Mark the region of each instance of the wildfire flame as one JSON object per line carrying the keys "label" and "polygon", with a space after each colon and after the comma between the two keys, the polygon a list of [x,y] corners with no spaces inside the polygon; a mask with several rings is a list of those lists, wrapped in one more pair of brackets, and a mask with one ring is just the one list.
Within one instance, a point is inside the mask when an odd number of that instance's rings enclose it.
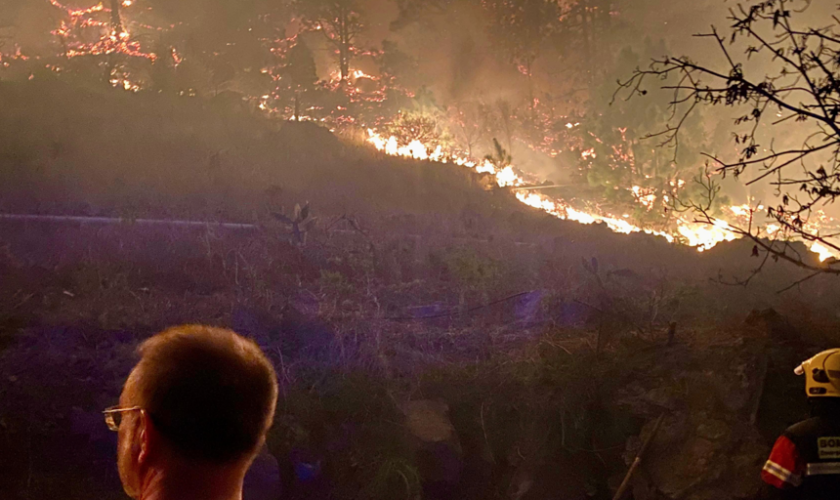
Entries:
{"label": "wildfire flame", "polygon": [[661,236],[670,242],[674,242],[674,237],[666,232],[640,228],[621,218],[587,212],[575,209],[559,200],[553,200],[543,195],[531,192],[532,193],[517,192],[515,196],[521,202],[532,207],[541,209],[550,214],[562,219],[572,220],[584,224],[591,224],[597,222],[605,223],[609,228],[615,232],[626,234],[641,232]]}
{"label": "wildfire flame", "polygon": [[[540,209],[556,217],[585,224],[602,223],[615,232],[625,234],[640,232],[663,237],[669,242],[679,241],[695,248],[700,252],[707,250],[724,241],[732,241],[740,237],[730,224],[719,218],[709,223],[692,220],[682,217],[675,217],[675,231],[671,233],[638,226],[627,220],[628,215],[618,216],[599,210],[584,210],[576,209],[563,200],[551,198],[543,194],[532,191],[523,190],[515,192],[515,197],[523,204]],[[395,135],[386,138],[369,128],[367,141],[378,150],[389,155],[454,164],[474,169],[478,172],[492,174],[499,187],[514,187],[532,185],[510,165],[498,170],[488,159],[478,163],[462,154],[444,151],[440,145],[431,150],[419,140],[412,140],[408,145],[400,145]],[[631,190],[637,202],[648,210],[652,210],[657,199],[656,195],[639,186],[633,186]],[[733,205],[728,208],[734,220],[746,221],[755,213],[764,209],[760,204],[756,209],[748,205]],[[840,257],[833,250],[818,242],[813,242],[810,246],[811,251],[817,254],[821,262],[833,257]],[[808,230],[818,229],[820,225],[832,222],[826,215],[820,214],[817,222],[812,222]],[[763,230],[771,236],[782,229],[779,225],[770,223]],[[595,158],[594,151],[583,151],[584,155]],[[679,180],[679,186],[683,185],[685,181]]]}
{"label": "wildfire flame", "polygon": [[831,249],[819,242],[814,242],[810,248],[811,251],[817,253],[821,262],[823,262],[832,257],[837,258],[836,253]]}
{"label": "wildfire flame", "polygon": [[458,156],[451,153],[444,153],[440,144],[430,153],[425,145],[418,140],[412,140],[408,145],[400,146],[396,137],[392,136],[386,139],[371,129],[368,129],[368,140],[376,149],[384,152],[389,155],[398,156],[422,160],[429,160],[444,163],[454,163],[460,166],[474,169],[479,173],[486,173],[495,177],[496,182],[500,187],[519,186],[527,184],[526,180],[516,173],[510,165],[499,169],[488,160],[477,162],[469,159],[464,156]]}
{"label": "wildfire flame", "polygon": [[[66,6],[57,0],[49,0],[52,5],[65,13],[69,19],[61,21],[59,28],[53,30],[52,34],[63,40],[63,44],[66,48],[65,57],[70,58],[94,55],[103,55],[119,53],[132,57],[144,58],[154,61],[156,58],[156,54],[144,51],[138,41],[132,39],[131,34],[123,25],[118,32],[114,29],[110,21],[95,19],[94,15],[112,12],[101,3],[85,9],[78,9]],[[75,38],[74,34],[77,30],[91,28],[99,30],[100,34],[99,39],[93,42],[86,42]],[[124,8],[133,5],[133,0],[125,0],[121,4]],[[118,82],[114,85],[124,86],[123,82]]]}

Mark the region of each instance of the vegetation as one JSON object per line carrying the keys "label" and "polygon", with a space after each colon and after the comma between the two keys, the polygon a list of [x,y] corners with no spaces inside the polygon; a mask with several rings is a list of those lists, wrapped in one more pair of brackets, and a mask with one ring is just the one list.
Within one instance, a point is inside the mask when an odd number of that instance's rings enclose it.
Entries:
{"label": "vegetation", "polygon": [[301,104],[302,94],[313,91],[318,78],[314,59],[312,53],[304,41],[298,41],[290,50],[286,57],[286,63],[284,71],[289,91],[293,92],[294,108],[293,117],[295,121],[300,121],[301,111]]}
{"label": "vegetation", "polygon": [[364,27],[358,5],[355,0],[297,0],[294,5],[296,12],[301,15],[304,23],[308,28],[321,32],[337,55],[341,81],[350,77],[350,61],[357,50],[356,43],[358,36]]}
{"label": "vegetation", "polygon": [[491,163],[498,172],[511,165],[512,161],[512,157],[510,153],[502,147],[502,146],[495,137],[493,140],[494,149],[494,153],[485,156],[485,160]]}
{"label": "vegetation", "polygon": [[[546,216],[515,201],[509,191],[484,191],[471,171],[385,157],[339,140],[309,123],[274,123],[235,109],[193,106],[196,101],[39,81],[0,85],[0,130],[20,139],[2,143],[1,197],[3,211],[230,221],[254,225],[240,229],[132,224],[56,224],[0,220],[0,301],[8,305],[0,316],[0,490],[2,498],[122,498],[113,463],[113,436],[102,423],[100,409],[113,404],[140,340],[168,325],[199,321],[230,327],[259,341],[276,365],[283,397],[268,447],[280,465],[283,487],[288,498],[430,498],[444,493],[466,499],[506,497],[533,486],[532,494],[609,495],[609,476],[623,472],[625,443],[666,407],[685,419],[684,407],[744,426],[746,412],[729,412],[733,377],[751,377],[763,337],[742,325],[745,310],[777,306],[779,313],[799,319],[811,339],[836,330],[834,281],[814,280],[806,284],[808,293],[775,294],[780,285],[800,278],[799,270],[784,268],[763,276],[748,293],[708,281],[712,274],[742,269],[749,252],[736,243],[699,254],[646,235],[623,235]],[[454,432],[441,452],[450,461],[429,459],[438,450],[409,432],[407,404],[421,402],[445,410]],[[717,445],[715,457],[748,465],[766,451],[734,440]],[[315,465],[318,481],[298,480],[294,468],[299,463]],[[307,229],[305,243],[293,235],[317,215],[318,223]],[[667,329],[675,321],[680,328],[669,348]]]}
{"label": "vegetation", "polygon": [[[791,247],[787,237],[793,235],[835,250],[839,248],[830,234],[821,234],[808,226],[809,220],[819,218],[821,207],[832,204],[840,192],[840,130],[837,119],[840,108],[840,77],[837,62],[840,51],[836,21],[808,26],[799,21],[810,2],[795,0],[766,0],[738,6],[730,11],[731,28],[727,34],[714,29],[699,36],[716,45],[727,64],[721,67],[679,55],[655,59],[647,69],[638,69],[620,86],[631,95],[646,95],[644,86],[649,79],[667,80],[662,88],[669,91],[673,119],[658,133],[676,147],[689,132],[696,108],[733,108],[736,115],[730,133],[738,154],[723,154],[704,148],[714,174],[752,177],[744,183],[750,185],[767,179],[780,198],[780,204],[770,204],[766,212],[783,230],[769,238],[759,227],[740,227],[735,231],[754,240],[756,253],[791,262],[812,271],[814,275],[821,273],[840,274],[836,260],[821,266],[808,262]],[[710,224],[716,219],[709,205],[719,191],[718,182],[711,176],[705,180],[706,195],[701,199],[684,200],[681,208],[696,211]],[[764,64],[749,64],[752,59]]]}

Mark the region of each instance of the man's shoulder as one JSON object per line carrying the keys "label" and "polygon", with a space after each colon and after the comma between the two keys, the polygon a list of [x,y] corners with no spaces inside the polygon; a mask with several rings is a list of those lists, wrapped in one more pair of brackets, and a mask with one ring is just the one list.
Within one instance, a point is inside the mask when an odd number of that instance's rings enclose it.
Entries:
{"label": "man's shoulder", "polygon": [[800,437],[807,436],[815,432],[819,432],[823,430],[834,429],[840,430],[840,421],[829,419],[822,417],[813,417],[808,419],[798,422],[788,427],[784,433],[791,437]]}
{"label": "man's shoulder", "polygon": [[836,419],[823,417],[813,417],[794,424],[787,428],[783,434],[794,442],[798,446],[811,442],[811,438],[831,436],[834,437],[840,437],[840,419]]}

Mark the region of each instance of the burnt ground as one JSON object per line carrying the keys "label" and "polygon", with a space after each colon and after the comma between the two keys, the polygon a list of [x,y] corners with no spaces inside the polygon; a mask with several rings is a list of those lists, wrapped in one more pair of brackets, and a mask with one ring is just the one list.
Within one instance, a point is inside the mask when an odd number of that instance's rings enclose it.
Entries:
{"label": "burnt ground", "polygon": [[[793,365],[811,353],[834,344],[837,281],[824,276],[778,294],[803,275],[789,266],[773,263],[746,287],[721,285],[719,277],[744,276],[755,264],[748,244],[733,241],[701,254],[646,235],[616,235],[602,227],[563,222],[519,205],[506,190],[486,191],[478,177],[450,166],[387,159],[307,126],[279,128],[243,117],[224,124],[200,107],[162,118],[134,100],[97,105],[102,96],[74,97],[72,88],[37,89],[42,105],[23,105],[31,88],[0,88],[4,136],[23,139],[4,143],[0,207],[7,211],[126,217],[121,225],[0,221],[0,498],[16,499],[123,498],[115,472],[113,440],[98,412],[115,402],[139,341],[169,325],[198,322],[230,327],[257,340],[274,360],[284,392],[264,462],[280,471],[259,490],[263,498],[545,498],[608,498],[649,423],[665,411],[666,423],[652,461],[634,487],[636,498],[753,498],[757,489],[757,469],[775,435],[805,412]],[[135,224],[136,217],[171,217],[252,222],[254,229],[191,228]],[[316,219],[303,239],[271,215],[307,200]],[[60,118],[82,113],[113,149],[103,154],[84,129],[67,129]],[[440,438],[429,441],[411,425],[419,419]],[[302,464],[318,465],[312,481],[301,477]],[[677,323],[675,342],[667,346],[667,329]],[[219,161],[207,160],[224,149]]]}

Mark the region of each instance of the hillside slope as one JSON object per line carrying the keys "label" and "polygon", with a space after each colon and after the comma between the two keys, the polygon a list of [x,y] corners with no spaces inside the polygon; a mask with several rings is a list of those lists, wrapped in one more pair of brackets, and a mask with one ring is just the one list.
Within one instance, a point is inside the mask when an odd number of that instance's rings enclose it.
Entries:
{"label": "hillside slope", "polygon": [[[497,253],[506,245],[537,245],[539,255],[552,254],[577,265],[581,258],[601,260],[601,273],[619,271],[708,286],[711,281],[734,281],[747,276],[757,262],[749,258],[751,246],[739,241],[723,245],[703,254],[643,234],[617,235],[598,225],[588,226],[562,221],[519,204],[507,189],[489,189],[485,178],[469,170],[448,165],[386,157],[361,144],[341,140],[314,124],[267,121],[226,103],[146,93],[133,94],[112,89],[80,89],[58,81],[36,81],[21,83],[0,83],[0,211],[8,213],[36,213],[171,218],[277,224],[276,213],[291,213],[295,204],[310,203],[320,230],[355,229],[335,222],[342,216],[351,217],[370,238],[388,240],[387,247],[414,245],[419,238],[425,248],[413,257],[423,260],[427,248],[450,246],[465,238],[469,246]],[[715,295],[731,306],[733,296],[745,302],[740,308],[779,306],[775,292],[805,276],[794,267],[772,263],[748,291],[723,286]],[[835,280],[817,279],[805,290],[827,298]]]}
{"label": "hillside slope", "polygon": [[[758,488],[757,470],[775,434],[802,414],[801,381],[792,375],[792,365],[835,339],[837,280],[825,276],[776,293],[804,276],[801,271],[774,261],[746,287],[721,284],[757,265],[748,242],[731,242],[702,253],[643,234],[618,235],[601,226],[562,221],[518,203],[507,189],[488,188],[481,176],[456,166],[388,158],[310,124],[275,123],[211,102],[154,95],[77,89],[52,81],[0,86],[0,212],[124,216],[123,224],[0,220],[0,450],[0,498],[123,498],[113,466],[113,435],[102,425],[100,411],[114,402],[140,339],[173,324],[201,322],[230,327],[258,341],[276,363],[283,396],[268,448],[279,466],[284,498],[519,498],[533,500],[559,494],[569,498],[609,498],[640,435],[662,411],[667,421],[647,471],[634,484],[636,499],[747,498]],[[427,443],[409,434],[415,411],[441,425],[447,440]],[[140,217],[244,222],[246,228],[136,224]],[[295,479],[294,467],[307,458],[324,463],[321,480],[305,485]],[[314,224],[300,235],[284,218],[308,200]]]}
{"label": "hillside slope", "polygon": [[215,102],[142,93],[135,95],[110,89],[92,90],[74,88],[60,82],[0,83],[0,166],[0,210],[53,211],[102,215],[130,213],[137,215],[224,218],[250,221],[274,193],[289,203],[309,200],[321,210],[336,212],[404,211],[446,213],[456,212],[464,206],[489,207],[505,205],[481,189],[476,178],[463,171],[431,163],[420,164],[380,156],[370,150],[342,143],[327,131],[312,124],[268,121]]}

